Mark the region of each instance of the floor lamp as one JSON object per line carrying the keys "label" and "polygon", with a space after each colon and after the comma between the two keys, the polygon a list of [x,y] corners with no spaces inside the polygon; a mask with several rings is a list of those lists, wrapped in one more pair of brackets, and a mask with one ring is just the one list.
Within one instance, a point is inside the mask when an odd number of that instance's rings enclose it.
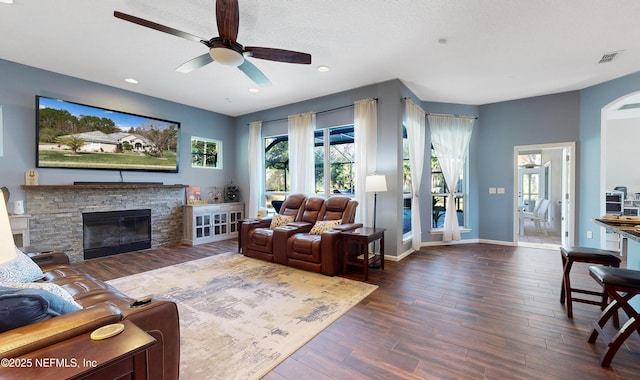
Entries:
{"label": "floor lamp", "polygon": [[[365,188],[365,192],[374,192],[373,219],[373,228],[376,228],[376,217],[377,195],[378,192],[387,192],[386,177],[383,175],[374,174],[366,176]],[[373,252],[375,255],[376,249],[376,240],[373,243]]]}

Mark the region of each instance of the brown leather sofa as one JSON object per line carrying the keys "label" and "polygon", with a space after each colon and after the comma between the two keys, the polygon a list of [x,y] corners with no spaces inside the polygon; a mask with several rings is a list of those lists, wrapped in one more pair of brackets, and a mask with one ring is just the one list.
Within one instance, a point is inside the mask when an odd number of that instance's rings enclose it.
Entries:
{"label": "brown leather sofa", "polygon": [[[75,300],[83,309],[0,333],[0,358],[15,358],[37,350],[43,349],[76,336],[90,332],[102,326],[124,320],[129,320],[156,339],[156,344],[148,350],[148,374],[150,379],[178,379],[180,358],[180,335],[177,305],[173,302],[153,299],[141,306],[135,307],[130,306],[135,300],[128,297],[106,283],[94,278],[70,265],[67,256],[61,251],[35,256],[34,260],[40,265],[45,275],[44,281],[58,284],[71,294]],[[3,368],[0,377],[12,378],[11,371],[18,377],[21,368]],[[76,357],[82,356],[80,351]],[[54,371],[51,378],[55,378]]]}
{"label": "brown leather sofa", "polygon": [[[249,257],[253,257],[323,274],[334,275],[340,272],[342,259],[342,249],[340,245],[342,231],[357,228],[362,224],[353,224],[358,203],[345,196],[332,196],[326,199],[319,197],[305,197],[299,193],[286,198],[280,213],[287,212],[287,204],[291,201],[293,205],[299,206],[295,214],[291,208],[288,215],[296,215],[294,221],[273,230],[269,228],[272,218],[264,218],[245,221],[241,228],[241,241],[242,253]],[[342,224],[336,226],[330,231],[325,232],[320,235],[314,235],[308,234],[317,221],[329,221],[332,220],[342,220]],[[303,202],[299,203],[302,196]]]}
{"label": "brown leather sofa", "polygon": [[342,270],[343,254],[341,232],[358,228],[363,225],[354,223],[358,202],[345,196],[330,196],[323,204],[317,215],[316,221],[330,221],[341,220],[340,224],[320,234],[311,234],[309,229],[299,230],[287,239],[286,251],[287,259],[286,265],[300,269],[334,276]]}

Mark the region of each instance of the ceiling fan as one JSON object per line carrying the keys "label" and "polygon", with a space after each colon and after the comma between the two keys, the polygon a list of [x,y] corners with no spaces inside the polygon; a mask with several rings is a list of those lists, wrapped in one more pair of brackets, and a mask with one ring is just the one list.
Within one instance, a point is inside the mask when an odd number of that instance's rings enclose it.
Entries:
{"label": "ceiling fan", "polygon": [[186,73],[197,69],[215,61],[225,65],[236,66],[258,85],[268,86],[272,83],[258,68],[245,58],[249,57],[274,61],[301,64],[311,64],[311,54],[294,51],[264,47],[244,46],[237,42],[237,38],[239,23],[239,8],[237,0],[216,0],[216,19],[219,36],[207,40],[186,32],[182,31],[114,10],[114,17],[189,40],[202,43],[209,48],[208,52],[190,60],[174,70]]}

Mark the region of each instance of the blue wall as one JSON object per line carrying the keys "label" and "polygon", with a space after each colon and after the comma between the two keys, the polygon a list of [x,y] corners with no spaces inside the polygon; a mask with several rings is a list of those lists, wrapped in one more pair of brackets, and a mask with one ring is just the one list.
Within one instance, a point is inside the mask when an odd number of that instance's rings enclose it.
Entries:
{"label": "blue wall", "polygon": [[[514,146],[576,141],[579,137],[579,120],[578,116],[579,92],[564,93],[485,105],[481,105],[476,153],[473,157],[477,170],[478,200],[479,234],[482,239],[500,241],[513,241],[514,205]],[[505,187],[505,195],[488,194],[489,187]]]}
{"label": "blue wall", "polygon": [[[202,187],[203,194],[210,186],[224,186],[237,172],[234,158],[235,136],[232,117],[227,116],[107,86],[6,61],[0,59],[0,70],[2,81],[0,85],[0,102],[3,112],[3,140],[4,154],[0,159],[0,184],[9,188],[12,200],[24,199],[24,192],[19,188],[24,182],[24,171],[35,167],[36,130],[35,113],[35,95],[42,95],[80,103],[181,122],[180,141],[179,173],[155,173],[122,171],[124,181],[150,181],[168,184],[187,184]],[[191,168],[190,141],[191,136],[214,138],[223,141],[223,170]],[[54,169],[40,168],[39,172],[39,184],[69,184],[75,181],[120,181],[120,173],[115,171]]]}

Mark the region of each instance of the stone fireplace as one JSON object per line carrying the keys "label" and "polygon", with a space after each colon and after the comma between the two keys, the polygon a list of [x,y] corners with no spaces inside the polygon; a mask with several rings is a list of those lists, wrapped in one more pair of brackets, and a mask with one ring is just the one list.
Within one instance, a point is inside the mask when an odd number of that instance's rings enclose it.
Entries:
{"label": "stone fireplace", "polygon": [[[184,185],[109,183],[100,184],[22,186],[26,195],[26,214],[30,216],[29,224],[31,245],[40,248],[59,248],[65,251],[73,262],[85,260],[85,242],[83,222],[83,214],[119,212],[130,210],[149,210],[150,248],[156,248],[161,246],[181,244],[182,236],[183,214],[182,207],[185,203]],[[103,227],[95,228],[92,234],[98,233],[100,241],[97,246],[115,239],[118,232],[112,227]],[[136,237],[144,227],[139,225],[134,227]],[[142,249],[146,245],[134,246],[134,250]]]}
{"label": "stone fireplace", "polygon": [[83,239],[84,259],[96,258],[151,248],[151,209],[137,209],[135,210],[111,211],[83,213]]}

